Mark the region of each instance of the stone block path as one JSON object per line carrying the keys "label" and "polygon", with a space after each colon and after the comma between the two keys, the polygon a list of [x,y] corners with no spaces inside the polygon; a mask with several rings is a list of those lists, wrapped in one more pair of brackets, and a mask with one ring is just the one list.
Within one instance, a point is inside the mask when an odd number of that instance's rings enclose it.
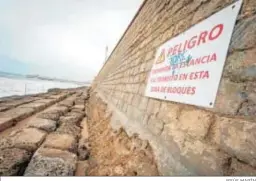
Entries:
{"label": "stone block path", "polygon": [[[47,93],[21,97],[0,99],[0,176],[18,176],[66,176],[107,175],[158,175],[157,168],[154,162],[149,161],[143,157],[143,152],[139,155],[132,151],[125,152],[125,156],[129,155],[130,162],[127,159],[117,165],[115,160],[121,158],[123,154],[117,154],[114,146],[114,142],[107,143],[112,134],[110,128],[106,127],[106,123],[99,124],[97,120],[92,120],[88,117],[86,107],[89,96],[86,88],[82,89],[60,90]],[[148,170],[141,171],[135,170],[134,165],[130,166],[133,170],[126,171],[128,166],[124,167],[126,163],[130,163],[134,164],[137,161],[141,162],[137,165],[143,164]],[[104,158],[99,154],[105,150],[106,155],[110,153],[109,158]],[[106,129],[108,135],[102,134],[102,129]],[[104,147],[109,143],[109,148]],[[144,163],[143,159],[148,161]]]}

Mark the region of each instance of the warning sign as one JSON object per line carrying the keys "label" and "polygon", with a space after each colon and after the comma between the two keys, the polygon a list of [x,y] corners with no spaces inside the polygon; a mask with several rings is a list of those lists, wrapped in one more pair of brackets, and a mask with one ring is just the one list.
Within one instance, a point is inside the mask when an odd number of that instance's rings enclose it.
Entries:
{"label": "warning sign", "polygon": [[206,107],[213,107],[222,73],[230,41],[237,16],[242,4],[242,0],[240,0],[213,15],[207,19],[189,29],[185,32],[168,41],[160,47],[157,51],[154,64],[151,70],[148,81],[145,93],[146,96],[161,99],[195,105]]}

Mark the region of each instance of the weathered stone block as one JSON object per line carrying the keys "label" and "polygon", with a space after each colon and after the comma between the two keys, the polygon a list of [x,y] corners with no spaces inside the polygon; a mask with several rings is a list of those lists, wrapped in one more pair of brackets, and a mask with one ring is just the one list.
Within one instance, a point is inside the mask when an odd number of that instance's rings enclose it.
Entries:
{"label": "weathered stone block", "polygon": [[228,175],[239,176],[255,176],[256,174],[256,169],[248,165],[241,162],[234,158],[232,158],[230,167],[228,173]]}
{"label": "weathered stone block", "polygon": [[73,176],[76,166],[76,162],[77,158],[75,154],[65,151],[54,149],[44,148],[40,148],[34,155],[31,160],[27,168],[26,168],[24,176]]}
{"label": "weathered stone block", "polygon": [[220,144],[221,148],[231,155],[236,157],[245,162],[246,162],[255,167],[256,165],[256,123],[253,122],[249,122],[245,120],[238,120],[226,118],[218,118],[220,122]]}
{"label": "weathered stone block", "polygon": [[146,112],[150,114],[155,114],[159,112],[160,106],[160,101],[150,98],[148,103]]}
{"label": "weathered stone block", "polygon": [[178,124],[180,129],[184,131],[188,134],[197,139],[204,139],[207,134],[210,127],[210,126],[214,120],[213,121],[213,116],[211,113],[199,110],[186,110],[186,109],[181,112],[181,113]]}
{"label": "weathered stone block", "polygon": [[162,121],[157,119],[153,116],[151,116],[148,121],[148,127],[151,132],[156,135],[160,135],[163,130],[164,125]]}
{"label": "weathered stone block", "polygon": [[[176,24],[175,29],[173,33],[175,35],[176,33],[176,35],[181,33],[188,29],[190,27],[191,23],[191,21],[193,17],[192,15],[188,15]],[[163,37],[162,39],[163,43],[165,40]]]}
{"label": "weathered stone block", "polygon": [[225,77],[230,77],[228,78],[234,82],[237,82],[252,81],[256,80],[256,65],[255,60],[256,52],[256,48],[254,49],[253,49],[242,51],[234,52],[227,58],[223,73]]}
{"label": "weathered stone block", "polygon": [[127,103],[130,104],[132,103],[132,100],[134,96],[134,94],[129,94],[128,97]]}
{"label": "weathered stone block", "polygon": [[256,1],[252,0],[244,0],[243,3],[242,11],[250,11],[254,10],[256,5]]}
{"label": "weathered stone block", "polygon": [[6,111],[7,110],[11,108],[9,106],[1,105],[0,106],[0,112]]}
{"label": "weathered stone block", "polygon": [[176,124],[174,123],[168,123],[170,124],[165,124],[163,130],[162,135],[161,133],[161,138],[166,141],[167,144],[168,142],[168,145],[172,145],[172,155],[176,155],[174,156],[180,155],[180,148],[181,150],[183,146],[186,138],[186,134],[178,128]]}
{"label": "weathered stone block", "polygon": [[60,101],[66,98],[68,95],[67,93],[62,93],[64,94],[54,95],[49,96],[49,98],[54,99],[57,101]]}
{"label": "weathered stone block", "polygon": [[167,102],[163,102],[162,100],[159,112],[157,116],[157,118],[161,119],[165,123],[175,122],[177,121],[179,116],[182,109],[182,105],[178,104],[171,103]]}
{"label": "weathered stone block", "polygon": [[64,106],[58,106],[50,108],[50,109],[46,112],[57,113],[61,116],[68,112],[70,110],[66,107]]}
{"label": "weathered stone block", "polygon": [[[195,24],[202,20],[206,18],[215,12],[221,9],[225,6],[226,6],[228,2],[231,2],[231,0],[226,1],[220,0],[215,0],[213,1],[208,1],[208,3],[205,3],[196,11],[192,20],[192,24]],[[199,0],[202,2],[207,1],[205,0]]]}
{"label": "weathered stone block", "polygon": [[82,127],[81,134],[81,139],[83,139],[87,140],[89,138],[88,123],[88,118],[84,118],[81,123],[80,126]]}
{"label": "weathered stone block", "polygon": [[244,84],[242,83],[234,83],[230,81],[227,79],[222,79],[222,81],[221,81],[217,95],[216,101],[213,109],[212,110],[214,111],[223,113],[231,115],[235,115],[239,108],[241,104],[246,98],[244,95]]}
{"label": "weathered stone block", "polygon": [[6,129],[10,127],[14,124],[14,122],[12,118],[0,118],[0,132],[5,130]]}
{"label": "weathered stone block", "polygon": [[205,175],[209,176],[220,175],[224,175],[225,171],[225,166],[228,165],[229,156],[226,154],[222,152],[216,147],[212,145],[207,144],[197,140],[197,141],[192,142],[188,142],[188,141],[184,143],[184,147],[182,150],[181,155],[181,161],[186,167],[187,168],[198,175]]}
{"label": "weathered stone block", "polygon": [[77,109],[83,111],[84,111],[85,108],[84,105],[83,105],[79,104],[81,105],[76,105],[71,108],[73,109]]}
{"label": "weathered stone block", "polygon": [[74,136],[76,139],[79,138],[80,134],[80,128],[77,126],[73,124],[68,123],[65,123],[61,124],[59,128],[56,131],[57,134],[66,134]]}
{"label": "weathered stone block", "polygon": [[9,137],[2,137],[0,140],[0,150],[2,150],[8,148],[14,148],[14,144],[12,139]]}
{"label": "weathered stone block", "polygon": [[78,97],[75,101],[75,105],[84,105],[85,101],[79,97],[79,99]]}
{"label": "weathered stone block", "polygon": [[56,122],[52,120],[48,119],[36,118],[32,119],[27,123],[27,125],[28,127],[41,129],[45,131],[50,132],[54,131],[56,128]]}
{"label": "weathered stone block", "polygon": [[139,106],[139,104],[141,100],[141,96],[137,95],[136,94],[133,98],[132,103],[133,106]]}
{"label": "weathered stone block", "polygon": [[25,104],[18,107],[21,108],[32,108],[37,112],[45,108],[46,108],[47,104],[46,103],[38,102],[31,102],[33,103]]}
{"label": "weathered stone block", "polygon": [[147,108],[147,106],[149,98],[145,97],[142,97],[140,103],[139,104],[139,108],[140,110],[145,111]]}
{"label": "weathered stone block", "polygon": [[59,119],[60,115],[57,113],[45,112],[41,112],[43,113],[40,113],[36,116],[37,118],[48,119],[56,121]]}
{"label": "weathered stone block", "polygon": [[13,108],[21,105],[29,103],[38,99],[36,98],[26,96],[24,97],[19,97],[15,98],[15,96],[13,97],[7,98],[7,100],[4,105],[10,107],[8,108]]}
{"label": "weathered stone block", "polygon": [[25,167],[31,156],[31,153],[25,150],[20,149],[16,148],[12,148],[10,149],[4,149],[0,150],[0,176],[14,176],[21,175],[23,172]]}
{"label": "weathered stone block", "polygon": [[[135,172],[137,176],[155,176],[159,175],[157,168],[155,164],[152,164],[152,160],[148,157],[145,157],[144,153],[140,152],[138,154],[134,154],[131,158],[127,163],[127,165],[128,169]],[[121,173],[117,170],[122,170],[122,168],[115,168],[115,174],[117,175],[121,175],[122,171]]]}
{"label": "weathered stone block", "polygon": [[71,108],[74,104],[74,100],[70,100],[72,99],[68,100],[65,100],[57,104],[60,106],[67,106],[65,107]]}
{"label": "weathered stone block", "polygon": [[55,134],[53,133],[47,136],[45,141],[42,146],[46,148],[51,148],[63,150],[73,152],[75,153],[77,149],[77,146],[75,138],[71,135],[63,134]]}
{"label": "weathered stone block", "polygon": [[241,107],[238,112],[238,115],[243,116],[248,116],[255,120],[256,120],[255,116],[256,114],[256,101],[248,100],[246,102],[242,103]]}
{"label": "weathered stone block", "polygon": [[42,131],[35,128],[27,128],[20,130],[14,133],[11,137],[14,143],[14,147],[17,148],[25,149],[29,151],[34,151],[40,146],[44,139],[46,135],[46,133]]}
{"label": "weathered stone block", "polygon": [[250,48],[255,47],[256,43],[256,15],[253,16],[242,20],[238,22],[238,23],[235,27],[233,35],[231,40],[231,44],[229,50],[231,51],[238,50],[242,50]]}
{"label": "weathered stone block", "polygon": [[90,153],[91,146],[90,143],[89,143],[87,138],[84,137],[79,140],[78,149],[78,156],[79,160],[84,160],[88,159],[88,157]]}
{"label": "weathered stone block", "polygon": [[43,103],[47,106],[54,105],[52,104],[56,103],[56,100],[52,99],[41,99],[35,102],[39,103]]}
{"label": "weathered stone block", "polygon": [[0,118],[11,119],[15,122],[19,121],[30,116],[34,113],[34,109],[32,108],[22,108],[16,107],[18,108],[14,108],[5,112],[0,113]]}
{"label": "weathered stone block", "polygon": [[85,160],[87,161],[79,161],[77,162],[75,176],[88,176],[87,173],[90,167],[90,165],[89,161]]}
{"label": "weathered stone block", "polygon": [[139,94],[143,96],[144,96],[146,87],[146,84],[141,84],[139,90],[138,94]]}
{"label": "weathered stone block", "polygon": [[74,112],[69,112],[69,113],[65,115],[65,118],[64,116],[60,117],[59,122],[60,124],[68,122],[66,123],[75,124],[76,124],[82,120],[84,116],[84,113]]}

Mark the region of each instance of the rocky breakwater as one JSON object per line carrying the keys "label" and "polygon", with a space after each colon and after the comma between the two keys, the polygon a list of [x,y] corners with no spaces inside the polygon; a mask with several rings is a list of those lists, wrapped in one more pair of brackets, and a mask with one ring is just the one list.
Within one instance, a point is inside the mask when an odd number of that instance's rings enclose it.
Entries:
{"label": "rocky breakwater", "polygon": [[78,139],[80,132],[80,128],[75,124],[82,120],[85,115],[84,112],[84,102],[87,96],[86,89],[73,89],[71,90],[67,90],[49,91],[48,93],[22,97],[2,99],[0,103],[0,175],[72,175],[75,170],[77,157],[76,155],[77,149]]}
{"label": "rocky breakwater", "polygon": [[[21,175],[28,176],[61,176],[112,175],[158,175],[158,172],[151,149],[147,142],[139,140],[137,137],[128,137],[124,130],[114,131],[109,125],[109,114],[99,103],[90,108],[87,101],[89,98],[87,87],[82,89],[64,90],[54,90],[44,94],[22,97],[18,99],[4,99],[0,104],[1,111],[0,116],[0,175],[9,176]],[[96,115],[100,114],[100,117],[94,116],[88,117],[93,110]]]}

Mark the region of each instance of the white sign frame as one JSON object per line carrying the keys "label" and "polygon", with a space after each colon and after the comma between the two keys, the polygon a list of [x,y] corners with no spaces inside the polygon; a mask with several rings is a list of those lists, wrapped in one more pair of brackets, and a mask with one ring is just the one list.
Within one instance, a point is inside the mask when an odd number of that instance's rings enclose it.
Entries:
{"label": "white sign frame", "polygon": [[154,64],[149,75],[148,81],[145,92],[145,96],[165,100],[200,106],[210,108],[214,107],[214,105],[222,73],[235,23],[242,4],[242,0],[239,0],[192,27],[183,33],[171,39],[159,47],[156,53]]}

